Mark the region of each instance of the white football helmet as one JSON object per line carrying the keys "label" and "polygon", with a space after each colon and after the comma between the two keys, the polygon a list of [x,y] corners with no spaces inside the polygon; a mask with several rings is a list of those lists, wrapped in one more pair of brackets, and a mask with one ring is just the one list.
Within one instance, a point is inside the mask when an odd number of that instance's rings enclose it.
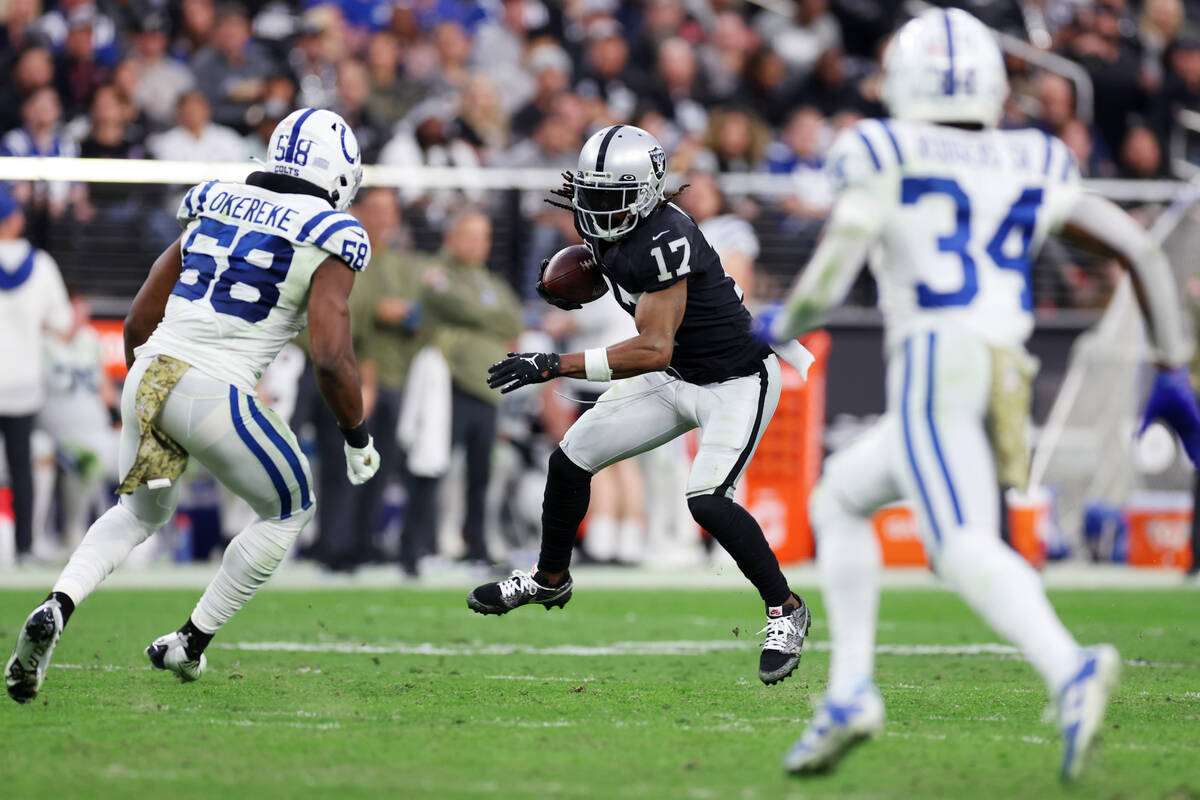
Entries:
{"label": "white football helmet", "polygon": [[1000,119],[1009,90],[1004,62],[999,48],[990,30],[968,12],[956,8],[927,10],[906,24],[895,34],[884,55],[884,75],[882,97],[892,116],[897,118],[952,123],[978,123],[988,127],[994,127]]}
{"label": "white football helmet", "polygon": [[646,131],[633,126],[619,124],[602,129],[589,138],[581,150],[572,183],[574,190],[573,203],[579,224],[584,233],[609,241],[615,241],[631,231],[642,217],[648,216],[664,198],[663,190],[666,172],[666,154],[657,139]]}
{"label": "white football helmet", "polygon": [[349,207],[361,183],[362,177],[361,152],[354,132],[340,115],[325,109],[302,108],[291,113],[277,125],[272,134],[268,147],[267,169],[273,173],[293,176],[313,184],[327,192],[338,211],[344,211]]}

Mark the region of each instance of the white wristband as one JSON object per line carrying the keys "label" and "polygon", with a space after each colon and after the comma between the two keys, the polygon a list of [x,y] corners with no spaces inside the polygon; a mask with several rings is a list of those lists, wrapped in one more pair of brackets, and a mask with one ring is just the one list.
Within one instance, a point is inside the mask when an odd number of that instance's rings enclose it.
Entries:
{"label": "white wristband", "polygon": [[605,348],[593,348],[584,351],[585,363],[585,370],[587,379],[592,381],[607,382],[612,380],[612,371],[609,365]]}

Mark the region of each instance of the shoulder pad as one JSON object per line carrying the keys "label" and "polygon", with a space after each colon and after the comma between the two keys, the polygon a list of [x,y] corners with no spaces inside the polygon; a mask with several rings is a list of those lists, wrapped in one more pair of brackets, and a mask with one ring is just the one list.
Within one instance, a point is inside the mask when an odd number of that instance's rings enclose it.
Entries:
{"label": "shoulder pad", "polygon": [[627,254],[639,290],[653,292],[665,289],[690,275],[695,267],[694,260],[703,237],[698,227],[690,216],[673,204],[668,205],[641,224],[638,229],[638,235],[628,243],[634,247]]}
{"label": "shoulder pad", "polygon": [[186,193],[180,203],[176,216],[182,227],[186,228],[188,224],[198,217],[211,189],[218,182],[214,180],[204,183],[195,185]]}
{"label": "shoulder pad", "polygon": [[904,164],[903,154],[893,126],[889,121],[873,119],[860,121],[841,132],[831,148],[827,157],[827,169],[836,192],[841,192],[853,186],[869,183],[882,174]]}
{"label": "shoulder pad", "polygon": [[316,213],[306,221],[300,229],[297,239],[298,243],[312,245],[342,260],[354,271],[363,271],[369,262],[371,253],[370,243],[366,232],[360,222],[348,213],[331,210]]}

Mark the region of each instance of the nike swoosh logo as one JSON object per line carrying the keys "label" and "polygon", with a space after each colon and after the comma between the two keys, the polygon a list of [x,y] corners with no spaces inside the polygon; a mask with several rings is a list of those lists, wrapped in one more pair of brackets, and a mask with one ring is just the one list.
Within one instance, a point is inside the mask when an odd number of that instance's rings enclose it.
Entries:
{"label": "nike swoosh logo", "polygon": [[670,232],[666,230],[665,230],[652,237],[652,241],[656,241],[664,235],[665,235]]}
{"label": "nike swoosh logo", "polygon": [[349,231],[360,238],[365,238],[365,234],[362,229],[351,227]]}

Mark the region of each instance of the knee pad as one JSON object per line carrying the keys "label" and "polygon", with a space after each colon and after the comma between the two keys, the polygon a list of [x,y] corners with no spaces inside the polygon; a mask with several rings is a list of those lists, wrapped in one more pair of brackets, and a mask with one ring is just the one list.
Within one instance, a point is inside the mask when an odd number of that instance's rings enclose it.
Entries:
{"label": "knee pad", "polygon": [[709,532],[722,529],[735,509],[735,503],[730,499],[721,495],[707,494],[689,497],[687,503],[692,516],[696,523]]}
{"label": "knee pad", "polygon": [[580,467],[571,460],[560,447],[555,449],[549,460],[549,468],[548,483],[554,482],[560,485],[575,486],[589,485],[593,474]]}

